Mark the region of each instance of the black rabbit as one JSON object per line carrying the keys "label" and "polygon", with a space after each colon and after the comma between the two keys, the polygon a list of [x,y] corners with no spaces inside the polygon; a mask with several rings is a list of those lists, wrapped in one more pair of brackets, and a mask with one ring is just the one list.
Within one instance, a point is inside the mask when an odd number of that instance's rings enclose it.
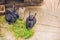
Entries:
{"label": "black rabbit", "polygon": [[10,24],[13,23],[15,23],[17,19],[18,17],[19,19],[19,15],[14,11],[7,10],[5,16],[6,21]]}
{"label": "black rabbit", "polygon": [[6,21],[10,24],[13,23],[17,22],[16,21],[19,17],[19,16],[15,9],[15,3],[13,6],[13,10],[6,10],[5,17]]}
{"label": "black rabbit", "polygon": [[35,15],[30,15],[30,14],[29,12],[29,17],[27,17],[26,22],[26,28],[29,29],[27,28],[31,28],[35,25],[36,21],[36,17],[35,19],[36,14],[35,12]]}

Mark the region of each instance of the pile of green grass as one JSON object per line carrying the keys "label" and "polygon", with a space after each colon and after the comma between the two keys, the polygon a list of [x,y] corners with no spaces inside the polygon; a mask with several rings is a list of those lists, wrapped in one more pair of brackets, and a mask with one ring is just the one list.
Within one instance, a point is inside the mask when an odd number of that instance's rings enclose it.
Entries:
{"label": "pile of green grass", "polygon": [[32,36],[34,32],[32,29],[28,29],[30,30],[26,29],[26,22],[20,19],[18,19],[16,23],[11,25],[9,26],[11,27],[9,27],[11,31],[12,31],[16,38],[22,37],[23,38],[28,38]]}
{"label": "pile of green grass", "polygon": [[[26,29],[26,22],[20,19],[19,18],[16,22],[16,23],[9,25],[7,25],[9,29],[13,34],[16,38],[20,38],[18,37],[25,38],[29,38],[33,35],[34,31],[35,30],[29,29],[30,30]],[[7,23],[5,19],[5,16],[0,16],[0,24],[3,24],[4,22],[4,25]]]}

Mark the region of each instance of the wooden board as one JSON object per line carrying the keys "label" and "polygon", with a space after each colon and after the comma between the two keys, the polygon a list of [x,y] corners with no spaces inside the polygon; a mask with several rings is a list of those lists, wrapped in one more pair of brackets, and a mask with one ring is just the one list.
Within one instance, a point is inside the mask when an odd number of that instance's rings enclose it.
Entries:
{"label": "wooden board", "polygon": [[0,5],[0,13],[4,13],[5,11],[5,5]]}

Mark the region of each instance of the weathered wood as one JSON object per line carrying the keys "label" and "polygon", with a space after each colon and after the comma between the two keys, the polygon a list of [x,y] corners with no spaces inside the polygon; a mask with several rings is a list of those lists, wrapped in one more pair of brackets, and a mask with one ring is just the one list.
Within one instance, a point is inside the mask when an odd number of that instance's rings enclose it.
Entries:
{"label": "weathered wood", "polygon": [[0,5],[0,13],[4,13],[5,11],[5,5]]}
{"label": "weathered wood", "polygon": [[17,7],[18,6],[36,6],[41,5],[42,2],[43,4],[43,0],[31,0],[33,1],[29,0],[24,0],[24,2],[22,2],[18,0],[16,1],[17,0],[13,1],[6,1],[7,3],[6,2],[7,7],[10,6],[15,3]]}
{"label": "weathered wood", "polygon": [[0,0],[0,4],[4,4],[5,2],[5,0]]}

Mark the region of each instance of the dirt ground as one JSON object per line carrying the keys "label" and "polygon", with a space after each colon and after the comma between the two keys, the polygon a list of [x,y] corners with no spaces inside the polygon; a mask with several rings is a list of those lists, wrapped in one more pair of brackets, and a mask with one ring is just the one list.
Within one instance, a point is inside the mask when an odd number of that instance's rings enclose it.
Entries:
{"label": "dirt ground", "polygon": [[[30,7],[26,7],[25,16],[25,20],[26,18],[29,14],[28,15],[29,11],[32,11],[33,13],[37,13],[36,20],[37,18],[37,22],[34,28],[35,32],[33,36],[30,38],[25,40],[60,40],[60,10],[59,12],[60,8],[60,4],[57,9],[58,1],[60,0],[44,0],[44,4],[41,6],[40,6],[32,7],[34,6]],[[5,32],[5,37],[7,38],[3,40],[14,40],[15,40],[14,36],[9,32],[8,33],[6,32],[8,29],[4,29],[3,32]],[[0,39],[1,40],[2,40],[4,39]],[[26,39],[21,39],[24,40]],[[8,38],[8,36],[9,36],[9,37]],[[5,31],[4,31],[4,30],[5,30]]]}

